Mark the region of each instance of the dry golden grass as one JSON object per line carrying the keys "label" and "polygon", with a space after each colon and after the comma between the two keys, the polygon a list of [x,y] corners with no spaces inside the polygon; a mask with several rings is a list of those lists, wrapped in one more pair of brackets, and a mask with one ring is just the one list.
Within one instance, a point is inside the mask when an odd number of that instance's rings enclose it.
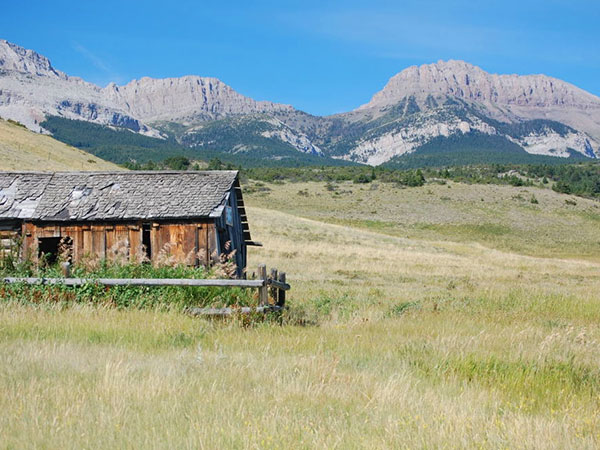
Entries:
{"label": "dry golden grass", "polygon": [[[430,184],[415,188],[402,188],[382,183],[365,184],[341,183],[336,186],[336,191],[329,191],[323,183],[308,182],[265,186],[271,190],[264,192],[259,191],[245,196],[252,205],[291,213],[299,216],[371,230],[390,235],[432,241],[471,242],[482,243],[489,247],[538,256],[587,258],[600,261],[600,202],[556,193],[549,189],[492,185],[469,185],[450,182],[446,185]],[[537,205],[529,202],[533,194],[537,198]]]}
{"label": "dry golden grass", "polygon": [[[600,438],[600,298],[600,265],[591,253],[583,261],[567,248],[561,257],[537,257],[532,243],[526,255],[489,247],[496,241],[452,240],[446,235],[408,238],[366,226],[353,227],[318,221],[264,208],[269,200],[250,196],[248,209],[253,237],[266,245],[251,252],[251,269],[262,261],[286,271],[293,287],[290,295],[291,315],[303,313],[320,324],[302,327],[259,324],[245,329],[236,323],[212,323],[173,313],[72,307],[0,305],[0,442],[7,448],[529,448],[597,448]],[[293,204],[288,209],[305,208],[305,215],[317,215],[323,204]],[[590,246],[598,236],[588,229],[580,240]],[[581,213],[567,210],[556,218],[579,220]],[[345,213],[332,210],[342,222]]]}
{"label": "dry golden grass", "polygon": [[301,296],[309,299],[319,295],[344,294],[361,297],[360,308],[366,307],[371,303],[437,299],[441,302],[451,299],[493,294],[506,295],[511,292],[526,289],[553,296],[592,296],[600,281],[599,263],[569,259],[534,257],[492,249],[477,243],[460,243],[444,241],[428,241],[396,237],[366,230],[324,223],[260,208],[249,208],[250,221],[253,225],[253,238],[263,242],[265,247],[253,250],[250,267],[254,267],[259,261],[268,261],[271,265],[284,268],[291,274]]}
{"label": "dry golden grass", "polygon": [[36,170],[57,171],[80,170],[91,171],[114,170],[124,170],[118,166],[101,159],[81,150],[69,146],[50,137],[32,132],[21,126],[0,119],[0,170],[6,171],[15,170]]}

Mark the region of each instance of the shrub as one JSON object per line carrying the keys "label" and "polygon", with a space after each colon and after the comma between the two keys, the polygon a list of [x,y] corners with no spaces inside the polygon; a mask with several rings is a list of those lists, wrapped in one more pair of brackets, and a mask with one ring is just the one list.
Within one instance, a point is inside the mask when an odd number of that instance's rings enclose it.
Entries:
{"label": "shrub", "polygon": [[[221,268],[225,261],[208,270],[203,267],[174,266],[154,267],[148,264],[117,264],[102,260],[90,269],[90,265],[83,263],[72,268],[72,277],[90,279],[89,283],[75,287],[60,284],[49,285],[7,284],[0,286],[0,301],[15,301],[26,304],[40,304],[49,303],[56,304],[89,303],[120,308],[136,308],[183,309],[193,306],[197,307],[212,306],[218,307],[231,306],[250,306],[256,303],[253,290],[237,288],[178,286],[114,286],[110,287],[95,283],[93,279],[104,278],[186,278],[199,279],[223,277],[227,267]],[[58,278],[63,277],[58,264],[36,268],[30,263],[21,263],[17,265],[4,263],[0,269],[2,276]]]}
{"label": "shrub", "polygon": [[403,315],[403,314],[411,309],[420,307],[420,303],[418,302],[401,302],[401,303],[393,305],[390,309],[389,314],[390,316],[395,317]]}
{"label": "shrub", "polygon": [[186,170],[190,167],[191,163],[189,159],[183,156],[174,156],[176,157],[171,157],[164,160],[164,164],[170,169],[175,170]]}
{"label": "shrub", "polygon": [[557,181],[552,187],[553,190],[560,193],[569,194],[572,192],[571,188],[569,184],[562,180]]}
{"label": "shrub", "polygon": [[360,174],[352,181],[355,183],[359,183],[364,184],[369,183],[373,180],[372,179],[369,175],[365,174]]}

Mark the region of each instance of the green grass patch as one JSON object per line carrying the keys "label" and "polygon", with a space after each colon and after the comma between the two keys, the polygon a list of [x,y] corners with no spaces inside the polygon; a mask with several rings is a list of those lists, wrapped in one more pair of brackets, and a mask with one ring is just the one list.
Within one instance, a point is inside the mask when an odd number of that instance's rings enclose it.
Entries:
{"label": "green grass patch", "polygon": [[499,393],[507,405],[512,409],[526,410],[524,412],[538,412],[563,408],[581,399],[594,399],[597,404],[600,391],[600,373],[597,369],[578,364],[573,361],[545,360],[528,360],[522,359],[510,360],[492,355],[486,356],[473,353],[456,357],[445,358],[435,352],[425,352],[421,349],[409,346],[400,350],[400,356],[407,359],[411,367],[437,384],[450,380],[460,384],[474,384]]}
{"label": "green grass patch", "polygon": [[417,224],[413,227],[418,230],[430,231],[443,236],[461,238],[471,238],[474,240],[488,240],[495,237],[504,236],[512,234],[513,230],[509,227],[505,225],[489,223],[481,224],[436,224],[424,223],[422,224]]}
{"label": "green grass patch", "polygon": [[[0,288],[0,301],[17,302],[26,305],[49,305],[92,304],[120,308],[133,308],[137,309],[154,308],[182,310],[188,307],[196,307],[213,306],[217,307],[232,306],[249,306],[255,303],[253,289],[183,286],[105,286],[94,281],[100,278],[185,278],[194,279],[221,278],[214,270],[207,270],[202,267],[173,266],[155,267],[149,264],[112,264],[101,260],[93,270],[83,264],[73,267],[72,277],[90,279],[89,283],[79,286],[67,286],[62,284],[50,285],[32,285],[23,283],[3,284]],[[63,278],[58,265],[36,268],[26,262],[18,265],[6,264],[0,272],[2,276],[22,277]]]}

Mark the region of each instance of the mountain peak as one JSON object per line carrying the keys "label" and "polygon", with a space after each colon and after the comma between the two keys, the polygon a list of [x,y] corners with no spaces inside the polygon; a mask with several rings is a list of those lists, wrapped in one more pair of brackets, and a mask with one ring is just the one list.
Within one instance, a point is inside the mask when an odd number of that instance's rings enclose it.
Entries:
{"label": "mountain peak", "polygon": [[0,38],[0,70],[24,73],[40,76],[47,76],[65,79],[68,77],[63,73],[57,70],[52,66],[48,58],[32,50],[27,49]]}
{"label": "mountain peak", "polygon": [[393,76],[382,90],[375,94],[370,102],[358,108],[360,110],[375,108],[384,108],[395,104],[407,97],[414,97],[417,102],[423,102],[429,97],[454,97],[469,101],[501,106],[536,107],[570,106],[585,109],[589,107],[598,108],[600,104],[599,98],[568,83],[545,75],[508,75],[490,74],[479,67],[460,60],[451,60],[417,66],[412,66]]}
{"label": "mountain peak", "polygon": [[158,121],[180,119],[192,122],[209,118],[216,118],[231,115],[284,111],[294,111],[292,106],[263,101],[256,101],[237,92],[231,87],[217,78],[192,75],[188,75],[176,78],[164,78],[160,79],[145,77],[138,80],[133,80],[123,86],[109,85],[104,90],[111,100],[127,109],[129,113],[148,121]]}

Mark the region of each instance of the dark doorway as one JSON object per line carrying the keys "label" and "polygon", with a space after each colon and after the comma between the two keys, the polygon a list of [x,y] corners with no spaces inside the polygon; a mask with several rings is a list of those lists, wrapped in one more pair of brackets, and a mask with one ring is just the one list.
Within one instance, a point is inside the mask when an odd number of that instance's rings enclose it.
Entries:
{"label": "dark doorway", "polygon": [[151,224],[143,224],[142,231],[142,243],[146,258],[144,259],[148,262],[152,261],[152,257],[151,234]]}
{"label": "dark doorway", "polygon": [[67,236],[68,237],[50,237],[38,238],[38,255],[41,262],[48,265],[55,264],[59,258],[66,262],[71,262],[72,258],[72,238]]}
{"label": "dark doorway", "polygon": [[43,238],[38,238],[38,254],[39,258],[42,263],[50,265],[56,263],[59,253],[59,246],[61,242],[61,237],[45,237]]}

